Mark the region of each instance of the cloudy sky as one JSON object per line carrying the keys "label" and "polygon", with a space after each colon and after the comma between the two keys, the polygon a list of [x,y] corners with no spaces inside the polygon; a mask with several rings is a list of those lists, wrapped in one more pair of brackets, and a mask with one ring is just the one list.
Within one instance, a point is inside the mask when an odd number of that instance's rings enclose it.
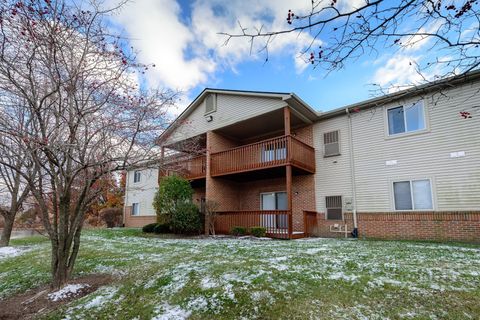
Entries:
{"label": "cloudy sky", "polygon": [[[249,51],[250,47],[247,39],[232,40],[225,46],[225,37],[217,33],[239,31],[238,20],[245,27],[265,25],[269,30],[284,28],[286,24],[286,13],[291,9],[300,12],[309,8],[310,0],[289,1],[285,0],[191,0],[133,0],[116,15],[114,19],[124,34],[128,37],[139,54],[140,62],[153,63],[157,66],[147,75],[150,85],[178,89],[185,93],[182,104],[186,105],[206,87],[243,90],[294,92],[316,109],[324,111],[367,99],[371,97],[372,83],[386,85],[391,82],[398,84],[407,83],[415,77],[415,72],[408,62],[422,54],[420,48],[398,52],[379,52],[378,56],[364,56],[359,60],[351,62],[345,69],[328,74],[321,69],[314,69],[299,56],[302,46],[310,40],[307,34],[298,37],[294,34],[276,38],[270,46],[268,63],[264,63],[266,53],[254,51],[251,55]],[[338,0],[339,5],[353,5],[360,0]]]}

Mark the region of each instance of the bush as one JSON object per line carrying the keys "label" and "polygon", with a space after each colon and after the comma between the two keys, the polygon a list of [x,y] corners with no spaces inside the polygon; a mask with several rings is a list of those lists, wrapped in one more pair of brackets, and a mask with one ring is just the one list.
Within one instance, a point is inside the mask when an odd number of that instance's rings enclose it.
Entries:
{"label": "bush", "polygon": [[253,236],[258,237],[265,237],[266,233],[266,228],[262,227],[251,227],[250,230],[250,232]]}
{"label": "bush", "polygon": [[159,234],[169,233],[171,232],[170,227],[170,225],[165,223],[163,224],[157,223],[154,228],[153,231],[154,233]]}
{"label": "bush", "polygon": [[121,226],[121,224],[123,213],[121,208],[105,208],[100,211],[100,215],[107,226],[107,228],[111,228],[119,226]]}
{"label": "bush", "polygon": [[159,188],[155,196],[153,203],[157,216],[157,223],[170,223],[172,217],[180,210],[179,206],[183,206],[187,202],[191,202],[193,194],[193,190],[188,180],[177,176],[165,176],[160,181]]}
{"label": "bush", "polygon": [[247,231],[248,230],[244,227],[238,226],[233,226],[231,230],[231,234],[235,236],[241,236],[246,235]]}
{"label": "bush", "polygon": [[153,233],[155,229],[155,227],[159,224],[155,223],[152,223],[148,224],[142,227],[142,231],[145,233]]}
{"label": "bush", "polygon": [[170,219],[170,225],[173,232],[176,233],[187,234],[198,233],[201,231],[202,227],[200,212],[196,205],[191,202],[183,202],[178,205],[175,212]]}

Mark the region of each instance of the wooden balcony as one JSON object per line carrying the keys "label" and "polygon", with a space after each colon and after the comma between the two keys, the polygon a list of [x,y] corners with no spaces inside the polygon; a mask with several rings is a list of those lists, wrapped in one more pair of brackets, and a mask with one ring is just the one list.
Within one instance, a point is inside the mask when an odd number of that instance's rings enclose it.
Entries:
{"label": "wooden balcony", "polygon": [[231,174],[290,165],[310,173],[315,173],[315,155],[314,148],[295,138],[289,135],[286,135],[258,142],[211,154],[211,176],[218,176]]}
{"label": "wooden balcony", "polygon": [[181,157],[173,158],[169,159],[165,166],[169,172],[174,172],[179,175],[189,180],[201,179],[206,177],[206,155],[199,155],[201,156],[189,157]]}
{"label": "wooden balcony", "polygon": [[291,215],[290,211],[282,210],[259,210],[257,211],[228,211],[218,212],[215,223],[215,231],[219,234],[230,234],[233,227],[240,226],[248,229],[252,227],[266,227],[266,236],[274,238],[288,239],[291,238],[288,226]]}

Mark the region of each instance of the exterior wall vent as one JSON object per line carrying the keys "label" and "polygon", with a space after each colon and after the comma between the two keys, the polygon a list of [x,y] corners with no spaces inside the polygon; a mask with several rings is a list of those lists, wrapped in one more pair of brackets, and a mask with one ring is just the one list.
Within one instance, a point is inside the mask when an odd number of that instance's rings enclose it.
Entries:
{"label": "exterior wall vent", "polygon": [[327,157],[333,156],[340,155],[339,134],[339,130],[338,130],[330,132],[324,133],[324,156]]}
{"label": "exterior wall vent", "polygon": [[205,100],[205,114],[209,114],[216,111],[217,109],[217,95],[212,93],[207,96]]}

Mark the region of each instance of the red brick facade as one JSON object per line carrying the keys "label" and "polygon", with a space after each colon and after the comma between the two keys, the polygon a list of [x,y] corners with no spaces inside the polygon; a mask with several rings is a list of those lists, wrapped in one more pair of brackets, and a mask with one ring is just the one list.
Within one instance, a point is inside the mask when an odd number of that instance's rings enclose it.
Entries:
{"label": "red brick facade", "polygon": [[[361,212],[357,214],[357,221],[359,237],[361,239],[414,240],[456,241],[465,242],[480,242],[480,212],[373,212],[371,213]],[[353,218],[352,213],[345,213],[345,220],[325,220],[325,213],[318,213],[318,227],[313,230],[314,235],[325,237],[344,237],[345,234],[330,232],[330,226],[336,224],[347,225],[349,230],[353,230]]]}
{"label": "red brick facade", "polygon": [[[206,198],[219,204],[218,211],[255,210],[261,210],[261,193],[274,192],[286,192],[286,176],[269,179],[252,180],[247,182],[239,182],[232,179],[220,177],[214,178],[210,176],[210,166],[208,153],[216,152],[225,150],[239,146],[236,142],[230,140],[215,132],[207,132],[207,166],[206,189]],[[303,210],[315,210],[315,201],[314,174],[308,175],[294,175],[292,179],[292,211],[293,231],[303,232]],[[313,143],[313,130],[311,125],[303,128],[292,131],[296,138],[310,145]]]}

